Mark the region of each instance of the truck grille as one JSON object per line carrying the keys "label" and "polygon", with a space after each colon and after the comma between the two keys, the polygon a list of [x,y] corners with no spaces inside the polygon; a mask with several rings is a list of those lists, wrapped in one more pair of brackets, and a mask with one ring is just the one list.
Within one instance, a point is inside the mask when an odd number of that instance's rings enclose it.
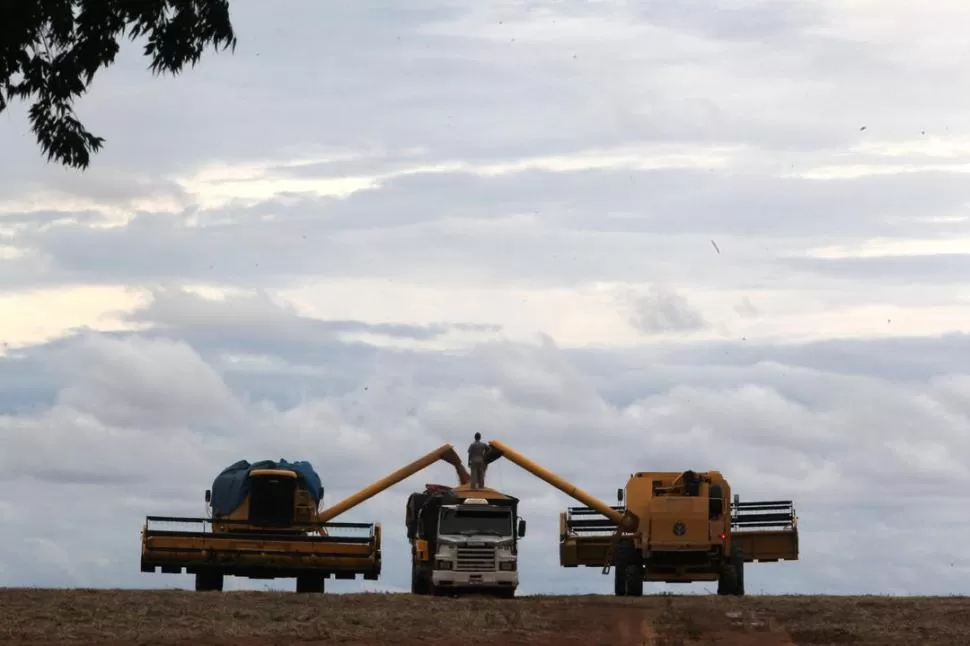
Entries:
{"label": "truck grille", "polygon": [[494,547],[458,547],[457,552],[457,561],[455,567],[457,571],[494,571],[496,568],[496,553]]}

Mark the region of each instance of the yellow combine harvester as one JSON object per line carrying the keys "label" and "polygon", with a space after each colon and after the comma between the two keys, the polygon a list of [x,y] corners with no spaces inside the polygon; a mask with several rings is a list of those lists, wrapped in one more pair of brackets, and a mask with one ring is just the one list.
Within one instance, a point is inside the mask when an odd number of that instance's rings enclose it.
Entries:
{"label": "yellow combine harvester", "polygon": [[469,475],[452,445],[446,444],[328,508],[318,512],[324,490],[317,474],[308,462],[263,462],[253,465],[243,460],[223,470],[204,495],[212,517],[197,518],[148,516],[142,531],[141,572],[186,573],[195,574],[195,589],[222,591],[225,575],[259,579],[296,578],[296,592],[323,592],[326,578],[353,579],[359,574],[368,580],[377,580],[381,571],[381,528],[379,523],[354,523],[330,522],[334,518],[440,459],[455,466],[460,485],[468,483]]}
{"label": "yellow combine harvester", "polygon": [[699,581],[718,581],[718,595],[744,595],[744,563],[799,559],[797,518],[791,501],[740,502],[736,495],[732,504],[730,485],[720,472],[643,472],[632,474],[625,487],[616,493],[625,506],[607,505],[498,441],[493,441],[491,461],[504,457],[587,506],[570,508],[560,515],[560,562],[563,567],[592,566],[602,567],[605,575],[614,567],[614,591],[616,596],[642,596],[645,581],[680,583]]}

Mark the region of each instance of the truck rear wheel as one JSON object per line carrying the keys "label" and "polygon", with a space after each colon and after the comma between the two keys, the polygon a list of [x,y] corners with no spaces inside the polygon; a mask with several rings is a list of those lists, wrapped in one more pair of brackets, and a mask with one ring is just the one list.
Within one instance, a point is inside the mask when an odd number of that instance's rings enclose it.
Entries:
{"label": "truck rear wheel", "polygon": [[296,593],[323,593],[325,590],[325,580],[323,576],[318,574],[305,574],[297,576],[296,584]]}
{"label": "truck rear wheel", "polygon": [[222,572],[210,570],[203,570],[195,573],[195,591],[223,591],[224,577]]}

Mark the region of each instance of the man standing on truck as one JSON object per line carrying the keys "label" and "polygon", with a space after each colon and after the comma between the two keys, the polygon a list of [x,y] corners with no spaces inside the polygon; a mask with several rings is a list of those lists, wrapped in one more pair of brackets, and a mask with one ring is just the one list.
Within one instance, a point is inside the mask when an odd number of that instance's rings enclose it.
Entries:
{"label": "man standing on truck", "polygon": [[484,478],[486,467],[485,459],[489,450],[489,446],[485,443],[481,441],[481,434],[476,432],[474,436],[474,442],[468,447],[468,461],[470,469],[470,483],[471,487],[477,489],[484,488]]}

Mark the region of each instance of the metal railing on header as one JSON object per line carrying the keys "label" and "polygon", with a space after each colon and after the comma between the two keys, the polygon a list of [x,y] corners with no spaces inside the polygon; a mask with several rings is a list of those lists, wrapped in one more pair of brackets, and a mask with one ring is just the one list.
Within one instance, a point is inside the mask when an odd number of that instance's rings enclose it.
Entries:
{"label": "metal railing on header", "polygon": [[[612,534],[616,532],[617,526],[614,522],[595,509],[587,507],[567,507],[566,523],[567,529],[576,533],[587,534]],[[612,509],[621,513],[625,512],[625,506],[611,506]]]}
{"label": "metal railing on header", "polygon": [[[244,520],[213,519],[208,517],[196,517],[146,516],[145,528],[151,533],[163,534],[170,533],[191,533],[213,534],[213,524],[228,526],[248,526],[252,524],[248,521]],[[332,521],[325,523],[314,522],[310,523],[295,523],[284,529],[313,532],[325,528],[327,533],[333,537],[360,538],[372,536],[375,531],[375,523],[353,522],[338,522]]]}
{"label": "metal railing on header", "polygon": [[731,504],[732,529],[738,530],[788,529],[793,527],[796,519],[793,500],[758,501],[742,502],[736,498]]}

